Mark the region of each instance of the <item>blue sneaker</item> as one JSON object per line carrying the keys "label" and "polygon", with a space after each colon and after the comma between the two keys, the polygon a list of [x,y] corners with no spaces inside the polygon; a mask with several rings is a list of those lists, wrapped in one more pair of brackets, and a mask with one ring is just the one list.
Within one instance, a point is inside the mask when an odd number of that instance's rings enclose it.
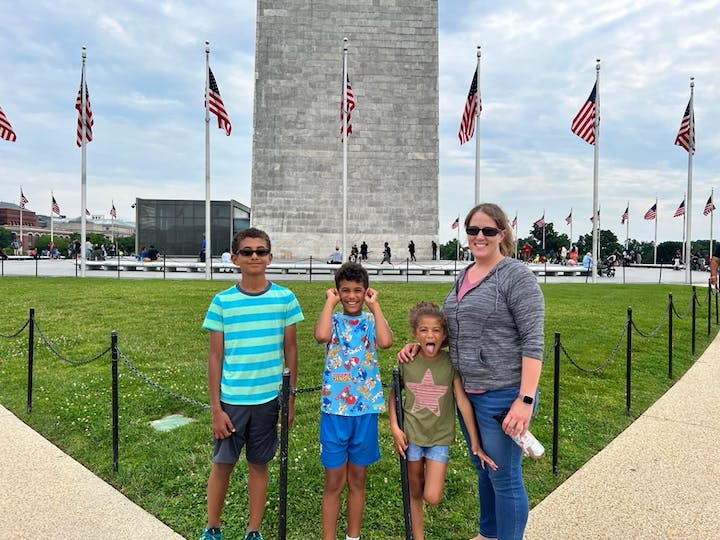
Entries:
{"label": "blue sneaker", "polygon": [[263,540],[263,538],[259,531],[255,530],[251,530],[246,533],[244,537],[244,540]]}
{"label": "blue sneaker", "polygon": [[223,535],[219,527],[212,527],[204,529],[201,535],[200,540],[223,540]]}

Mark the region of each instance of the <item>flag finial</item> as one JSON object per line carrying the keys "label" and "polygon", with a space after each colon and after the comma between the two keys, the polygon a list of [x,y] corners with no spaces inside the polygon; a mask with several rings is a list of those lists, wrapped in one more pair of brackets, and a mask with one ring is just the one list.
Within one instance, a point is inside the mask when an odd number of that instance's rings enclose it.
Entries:
{"label": "flag finial", "polygon": [[477,57],[480,58],[481,56],[481,46],[479,45],[477,45]]}
{"label": "flag finial", "polygon": [[82,58],[85,59],[86,59],[87,55],[87,48],[86,46],[82,46]]}
{"label": "flag finial", "polygon": [[208,53],[209,53],[209,41],[206,40],[205,43],[205,52]]}

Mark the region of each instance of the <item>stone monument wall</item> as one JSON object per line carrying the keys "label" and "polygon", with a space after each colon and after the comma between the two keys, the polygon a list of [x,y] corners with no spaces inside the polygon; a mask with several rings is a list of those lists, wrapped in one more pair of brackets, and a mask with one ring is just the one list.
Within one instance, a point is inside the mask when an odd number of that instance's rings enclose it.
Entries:
{"label": "stone monument wall", "polygon": [[394,262],[406,259],[409,240],[414,240],[418,259],[430,259],[431,240],[437,240],[438,224],[438,0],[257,0],[256,66],[251,207],[251,224],[270,233],[276,258],[326,258],[342,241],[343,147],[340,139],[343,38],[348,37],[348,73],[356,101],[348,147],[348,207],[347,246],[368,242],[371,260],[380,261],[384,242],[391,244]]}

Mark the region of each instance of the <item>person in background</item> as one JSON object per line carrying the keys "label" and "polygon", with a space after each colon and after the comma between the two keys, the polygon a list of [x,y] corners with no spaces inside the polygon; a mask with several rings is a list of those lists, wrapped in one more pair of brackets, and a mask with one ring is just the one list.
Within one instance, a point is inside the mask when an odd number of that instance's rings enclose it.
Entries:
{"label": "person in background", "polygon": [[[467,215],[464,222],[470,248],[474,256],[474,262],[462,271],[444,301],[443,309],[448,325],[449,352],[453,366],[462,377],[464,389],[473,407],[483,449],[497,465],[497,470],[485,467],[477,456],[471,456],[478,478],[480,515],[476,539],[522,540],[528,516],[528,500],[522,475],[522,450],[511,438],[524,435],[529,427],[536,403],[544,346],[544,300],[535,275],[524,263],[510,257],[514,247],[511,228],[505,212],[496,204],[484,203],[473,208]],[[418,343],[404,345],[398,356],[399,361],[410,361],[419,351]],[[469,446],[473,443],[461,415],[461,428]],[[504,415],[501,423],[494,417]]]}
{"label": "person in background", "polygon": [[392,265],[391,258],[391,249],[387,241],[384,244],[383,257],[381,263],[382,264],[386,262]]}

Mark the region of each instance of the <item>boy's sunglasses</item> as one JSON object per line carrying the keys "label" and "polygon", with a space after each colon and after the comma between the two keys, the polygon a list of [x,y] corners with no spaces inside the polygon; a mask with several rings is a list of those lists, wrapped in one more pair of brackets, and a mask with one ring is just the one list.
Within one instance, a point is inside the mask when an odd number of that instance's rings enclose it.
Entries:
{"label": "boy's sunglasses", "polygon": [[475,236],[482,232],[483,236],[488,237],[493,237],[499,234],[503,230],[493,227],[487,227],[467,226],[465,230],[467,235],[471,236]]}
{"label": "boy's sunglasses", "polygon": [[270,254],[270,249],[266,248],[250,249],[252,248],[244,248],[235,252],[238,255],[246,257],[251,257],[254,253],[259,257],[263,257]]}

